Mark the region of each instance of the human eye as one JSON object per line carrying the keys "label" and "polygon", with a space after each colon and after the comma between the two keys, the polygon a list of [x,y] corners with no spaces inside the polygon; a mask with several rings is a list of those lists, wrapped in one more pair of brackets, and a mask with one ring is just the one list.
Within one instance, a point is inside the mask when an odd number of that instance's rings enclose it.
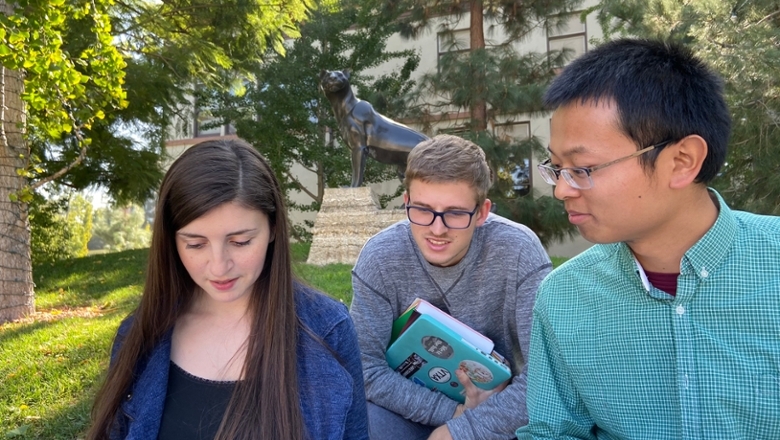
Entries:
{"label": "human eye", "polygon": [[589,180],[590,170],[589,168],[581,167],[566,168],[572,179],[580,184],[584,184]]}
{"label": "human eye", "polygon": [[444,212],[444,214],[447,218],[458,219],[468,217],[471,213],[467,211],[455,210],[450,210],[452,211],[448,211]]}
{"label": "human eye", "polygon": [[443,214],[444,220],[448,227],[455,228],[465,228],[469,225],[471,217],[471,212],[456,210],[452,211],[447,211]]}
{"label": "human eye", "polygon": [[422,218],[426,218],[431,216],[433,212],[433,211],[427,208],[416,206],[410,206],[410,212],[414,215]]}
{"label": "human eye", "polygon": [[204,244],[202,243],[185,243],[185,249],[199,249],[203,248]]}
{"label": "human eye", "polygon": [[232,243],[238,247],[242,247],[246,246],[250,244],[252,240],[250,239],[249,239],[245,241],[233,241]]}
{"label": "human eye", "polygon": [[573,168],[568,168],[569,173],[574,177],[577,178],[586,178],[589,176],[590,172],[589,168],[581,167],[571,167]]}

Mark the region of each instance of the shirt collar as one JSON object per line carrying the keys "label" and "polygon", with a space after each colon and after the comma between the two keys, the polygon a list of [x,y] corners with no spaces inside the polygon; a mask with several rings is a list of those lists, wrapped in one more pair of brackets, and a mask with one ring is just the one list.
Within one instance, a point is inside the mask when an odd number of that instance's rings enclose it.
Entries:
{"label": "shirt collar", "polygon": [[[680,275],[692,274],[702,280],[709,277],[725,258],[735,238],[737,231],[736,220],[733,213],[718,192],[709,187],[710,195],[718,205],[719,211],[718,217],[712,227],[706,232],[704,236],[685,252],[680,264]],[[620,243],[632,257],[643,286],[649,293],[651,285],[642,266],[625,243]]]}
{"label": "shirt collar", "polygon": [[684,275],[694,274],[701,280],[708,278],[726,257],[737,234],[737,224],[734,214],[717,191],[710,188],[710,194],[718,204],[719,213],[715,223],[700,240],[696,243],[685,253],[681,262],[680,273]]}

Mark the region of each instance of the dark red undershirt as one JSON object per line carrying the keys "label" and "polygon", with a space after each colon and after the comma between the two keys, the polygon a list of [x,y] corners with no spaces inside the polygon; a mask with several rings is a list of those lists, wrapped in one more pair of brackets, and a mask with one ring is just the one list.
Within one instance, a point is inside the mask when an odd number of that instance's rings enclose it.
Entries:
{"label": "dark red undershirt", "polygon": [[645,269],[645,273],[651,285],[673,296],[676,296],[677,280],[680,273],[659,273],[647,271]]}

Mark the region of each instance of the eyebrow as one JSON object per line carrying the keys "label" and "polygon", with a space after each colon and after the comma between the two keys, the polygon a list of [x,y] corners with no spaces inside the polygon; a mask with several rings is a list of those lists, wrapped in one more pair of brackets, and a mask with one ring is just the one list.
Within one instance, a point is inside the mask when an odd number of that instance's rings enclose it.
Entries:
{"label": "eyebrow", "polygon": [[[586,147],[582,146],[583,145],[579,145],[567,150],[561,154],[561,157],[565,158],[580,154],[586,153],[587,151]],[[552,155],[556,155],[552,151],[549,145],[547,147],[548,152]]]}
{"label": "eyebrow", "polygon": [[[443,212],[455,210],[459,211],[463,211],[470,212],[470,210],[466,208],[457,206],[450,206],[445,208]],[[416,206],[425,208],[436,211],[431,207],[433,206],[423,203],[414,202],[410,199],[409,203],[415,206]]]}
{"label": "eyebrow", "polygon": [[[247,233],[256,231],[258,228],[250,228],[229,233],[225,235],[229,237],[231,236],[242,235]],[[206,238],[206,237],[198,234],[183,232],[177,232],[176,235],[181,236],[187,238]]]}

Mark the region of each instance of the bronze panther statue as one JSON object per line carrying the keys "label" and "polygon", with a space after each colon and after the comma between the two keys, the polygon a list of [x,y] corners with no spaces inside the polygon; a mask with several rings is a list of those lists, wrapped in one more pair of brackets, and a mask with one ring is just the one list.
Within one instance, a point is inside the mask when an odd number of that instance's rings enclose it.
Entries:
{"label": "bronze panther statue", "polygon": [[332,71],[322,70],[320,74],[320,86],[329,100],[338,123],[341,135],[351,151],[352,175],[351,187],[362,186],[365,168],[366,155],[381,163],[396,165],[399,177],[403,180],[408,154],[418,143],[428,139],[428,137],[375,111],[369,102],[358,99],[354,94],[349,82],[350,70],[346,69],[342,71]]}

